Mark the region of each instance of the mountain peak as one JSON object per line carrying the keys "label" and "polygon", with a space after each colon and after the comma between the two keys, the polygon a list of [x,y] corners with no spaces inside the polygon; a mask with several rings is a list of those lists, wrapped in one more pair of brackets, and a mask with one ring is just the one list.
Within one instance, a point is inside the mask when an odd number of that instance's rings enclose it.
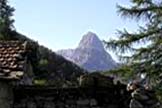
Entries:
{"label": "mountain peak", "polygon": [[103,44],[102,43],[96,34],[92,32],[88,32],[87,34],[83,35],[83,37],[80,42],[78,48],[84,49],[87,48],[100,50],[104,50]]}
{"label": "mountain peak", "polygon": [[88,32],[83,36],[95,37],[99,38],[98,37],[94,32],[88,31],[90,32]]}
{"label": "mountain peak", "polygon": [[57,51],[59,52],[57,53],[63,56],[67,59],[77,64],[90,72],[97,71],[105,71],[116,68],[117,66],[116,62],[112,59],[111,55],[105,50],[102,43],[96,34],[92,32],[88,32],[87,34],[83,35],[83,38],[82,38],[78,47],[74,49],[68,50]]}

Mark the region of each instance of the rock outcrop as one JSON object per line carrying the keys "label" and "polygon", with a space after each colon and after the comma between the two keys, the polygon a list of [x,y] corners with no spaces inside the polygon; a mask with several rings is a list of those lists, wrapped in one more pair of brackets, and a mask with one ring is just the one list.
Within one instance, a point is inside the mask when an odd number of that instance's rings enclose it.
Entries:
{"label": "rock outcrop", "polygon": [[128,90],[130,90],[132,92],[131,95],[130,108],[161,108],[160,105],[160,104],[157,99],[155,95],[155,92],[153,90],[143,86],[138,83],[133,83],[128,85]]}
{"label": "rock outcrop", "polygon": [[61,55],[67,59],[77,64],[87,70],[91,72],[94,71],[106,71],[114,68],[117,67],[117,63],[113,60],[110,54],[105,50],[103,45],[101,41],[95,33],[89,32],[88,33],[84,35],[77,48],[76,49],[62,50],[58,51],[57,53]]}

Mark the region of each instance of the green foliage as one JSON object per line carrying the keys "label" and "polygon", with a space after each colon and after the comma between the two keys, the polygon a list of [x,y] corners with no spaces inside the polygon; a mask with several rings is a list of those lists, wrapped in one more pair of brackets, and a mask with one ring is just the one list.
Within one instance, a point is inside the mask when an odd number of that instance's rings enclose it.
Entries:
{"label": "green foliage", "polygon": [[48,60],[46,59],[42,59],[39,61],[39,65],[44,66],[48,64]]}
{"label": "green foliage", "polygon": [[34,85],[38,85],[43,86],[47,84],[47,81],[44,79],[35,79],[34,81]]}
{"label": "green foliage", "polygon": [[1,41],[3,39],[8,39],[6,40],[10,39],[11,35],[14,30],[12,29],[14,28],[13,24],[14,20],[12,18],[14,10],[14,8],[8,5],[8,1],[6,0],[0,0],[0,37]]}
{"label": "green foliage", "polygon": [[48,85],[58,86],[56,87],[74,86],[78,85],[77,83],[77,79],[80,75],[84,73],[84,70],[79,67],[71,62],[69,61],[68,61],[61,56],[56,54],[47,48],[43,46],[39,46],[38,49],[37,54],[38,58],[36,62],[33,63],[39,63],[34,67],[36,67],[35,76],[36,79],[44,79],[48,82],[45,83]]}
{"label": "green foliage", "polygon": [[106,76],[113,76],[119,78],[121,78],[119,79],[123,82],[130,82],[128,81],[133,79],[135,75],[133,71],[133,67],[124,65],[125,66],[122,66],[119,68],[112,70],[101,73]]}
{"label": "green foliage", "polygon": [[[150,80],[154,80],[155,77],[159,76],[162,70],[162,43],[162,1],[157,2],[150,0],[132,0],[132,5],[129,7],[118,6],[118,11],[122,17],[133,18],[138,20],[145,19],[145,23],[142,27],[141,25],[137,31],[138,32],[131,33],[126,30],[122,31],[118,31],[119,37],[117,40],[112,39],[111,41],[107,42],[105,42],[107,46],[107,48],[113,49],[116,53],[121,53],[119,54],[121,58],[121,59],[126,61],[127,64],[130,64],[134,66],[134,70],[132,71],[136,72],[138,69],[138,73],[147,73],[148,76],[150,76]],[[126,52],[131,52],[132,56],[123,56],[123,54],[128,53]]]}
{"label": "green foliage", "polygon": [[[151,0],[133,0],[131,1],[132,5],[128,7],[121,6],[119,5],[117,6],[118,10],[118,13],[123,17],[134,19],[138,21],[142,20],[143,21],[143,25],[138,27],[140,28],[135,32],[130,32],[125,29],[122,31],[118,31],[118,39],[112,39],[108,42],[105,42],[108,48],[112,49],[114,52],[118,53],[119,57],[124,61],[126,65],[130,65],[131,72],[135,75],[139,73],[146,73],[149,79],[149,84],[156,88],[157,92],[157,94],[159,94],[160,99],[161,97],[162,91],[160,90],[159,83],[160,78],[159,77],[162,71],[162,20],[162,0],[157,1]],[[129,56],[123,56],[130,51],[131,55]],[[124,72],[120,69],[116,71],[121,74]],[[124,70],[126,73],[127,71],[128,70]],[[117,70],[112,71],[114,72],[115,71]]]}

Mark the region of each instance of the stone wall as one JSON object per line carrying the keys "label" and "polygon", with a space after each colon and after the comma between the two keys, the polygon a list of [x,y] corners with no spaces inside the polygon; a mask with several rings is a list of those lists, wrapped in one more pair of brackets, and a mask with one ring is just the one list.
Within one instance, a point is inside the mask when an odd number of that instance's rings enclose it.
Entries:
{"label": "stone wall", "polygon": [[130,94],[125,90],[126,86],[124,85],[120,87],[116,86],[114,86],[111,88],[65,88],[56,88],[58,89],[51,87],[31,87],[33,86],[27,87],[21,87],[15,88],[14,93],[15,97],[14,98],[14,108],[128,108],[129,106],[130,98]]}
{"label": "stone wall", "polygon": [[11,107],[13,104],[13,95],[12,86],[7,83],[7,82],[0,81],[0,108],[11,108]]}

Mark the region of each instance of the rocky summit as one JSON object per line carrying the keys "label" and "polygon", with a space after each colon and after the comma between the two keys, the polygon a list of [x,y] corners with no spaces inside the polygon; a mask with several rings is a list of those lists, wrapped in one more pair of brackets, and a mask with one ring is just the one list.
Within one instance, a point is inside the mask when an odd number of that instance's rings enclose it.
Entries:
{"label": "rocky summit", "polygon": [[60,51],[56,52],[61,55],[67,59],[73,62],[87,70],[91,72],[96,71],[103,71],[110,70],[116,67],[117,67],[117,63],[113,60],[110,54],[105,50],[102,42],[95,33],[89,32],[88,33],[84,35],[79,44],[77,48],[75,49],[58,50]]}

